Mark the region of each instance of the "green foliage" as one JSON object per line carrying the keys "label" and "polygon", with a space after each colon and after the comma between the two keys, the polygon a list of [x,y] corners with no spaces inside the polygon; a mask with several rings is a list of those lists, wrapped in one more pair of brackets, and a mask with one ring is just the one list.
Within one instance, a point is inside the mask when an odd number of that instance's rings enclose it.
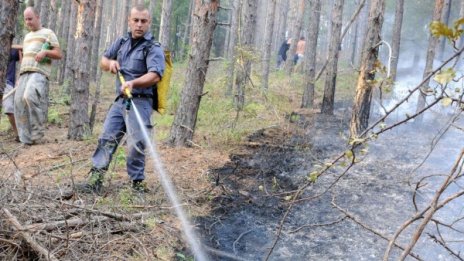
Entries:
{"label": "green foliage", "polygon": [[244,111],[247,115],[247,117],[255,117],[261,112],[266,109],[264,105],[254,102],[250,102],[244,107]]}
{"label": "green foliage", "polygon": [[124,166],[126,161],[126,157],[125,152],[123,147],[118,147],[118,148],[115,154],[114,159],[113,161],[115,166]]}
{"label": "green foliage", "polygon": [[[284,121],[288,122],[290,113],[300,106],[304,85],[304,75],[299,73],[288,75],[283,71],[271,71],[269,81],[269,88],[266,92],[260,88],[261,80],[259,71],[252,71],[251,78],[253,84],[248,84],[245,88],[245,102],[243,111],[237,113],[234,106],[234,96],[225,96],[229,81],[226,71],[229,63],[216,61],[209,66],[198,113],[195,127],[194,142],[201,146],[219,146],[227,149],[231,145],[237,145],[243,138],[259,129],[268,127]],[[157,140],[162,140],[168,137],[171,125],[180,102],[182,89],[185,83],[185,73],[187,69],[187,63],[176,63],[169,95],[169,113],[163,116],[155,115],[155,132]],[[352,100],[355,90],[357,75],[350,70],[341,69],[337,79],[336,98]],[[323,96],[323,81],[319,79],[316,83],[316,100]],[[290,117],[290,122],[297,121],[299,116],[295,115]],[[340,68],[352,68],[348,64]]]}
{"label": "green foliage", "polygon": [[462,18],[455,21],[453,27],[451,28],[449,27],[445,24],[439,21],[433,21],[430,25],[430,30],[433,36],[438,38],[442,36],[449,40],[449,41],[454,42],[460,38],[464,31],[460,28],[464,23],[464,18]]}
{"label": "green foliage", "polygon": [[194,257],[190,256],[186,256],[186,255],[180,252],[176,253],[177,260],[182,261],[194,261]]}
{"label": "green foliage", "polygon": [[155,120],[156,124],[155,127],[155,131],[156,139],[158,140],[162,140],[167,139],[169,135],[169,131],[174,119],[174,115],[172,114],[167,114],[163,115],[155,116]]}
{"label": "green foliage", "polygon": [[62,124],[63,120],[61,116],[59,111],[54,107],[50,107],[48,113],[48,122],[52,124],[56,124],[58,125]]}
{"label": "green foliage", "polygon": [[446,107],[452,104],[452,99],[447,97],[446,97],[441,100],[441,104],[445,107]]}
{"label": "green foliage", "polygon": [[452,81],[456,74],[455,70],[452,68],[448,68],[444,70],[442,70],[434,76],[434,80],[439,83],[443,85],[444,85]]}
{"label": "green foliage", "polygon": [[315,171],[314,171],[310,173],[308,177],[308,180],[314,183],[317,181],[319,174],[319,172]]}
{"label": "green foliage", "polygon": [[126,188],[121,190],[120,189],[118,196],[119,201],[122,207],[127,208],[131,205],[133,201],[133,197],[134,197],[130,188]]}

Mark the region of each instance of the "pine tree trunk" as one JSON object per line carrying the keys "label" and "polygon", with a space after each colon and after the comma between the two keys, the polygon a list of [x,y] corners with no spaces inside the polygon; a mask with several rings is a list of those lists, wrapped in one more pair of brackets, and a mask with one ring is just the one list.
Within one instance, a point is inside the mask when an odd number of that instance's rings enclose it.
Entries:
{"label": "pine tree trunk", "polygon": [[[0,32],[0,98],[3,98],[3,93],[5,88],[6,78],[6,69],[8,64],[10,53],[11,45],[14,37],[14,33],[16,22],[18,12],[19,4],[17,0],[1,0],[3,1],[0,5],[0,19],[1,23]],[[1,103],[0,106],[1,109]]]}
{"label": "pine tree trunk", "polygon": [[228,52],[230,55],[229,63],[227,69],[227,79],[226,96],[232,95],[233,87],[235,80],[234,75],[235,71],[236,59],[236,50],[235,50],[237,43],[238,27],[240,19],[240,0],[232,0],[232,14],[231,21],[230,34],[228,48]]}
{"label": "pine tree trunk", "polygon": [[183,51],[182,58],[185,59],[185,58],[188,53],[189,48],[188,48],[190,40],[190,34],[192,23],[192,19],[194,8],[194,1],[191,1],[189,7],[189,9],[187,21],[185,25],[185,29],[183,37]]}
{"label": "pine tree trunk", "polygon": [[263,50],[265,43],[265,39],[266,27],[268,20],[268,16],[267,16],[269,5],[268,7],[269,3],[273,0],[257,0],[256,20],[255,29],[254,41],[253,46],[254,46],[259,50]]}
{"label": "pine tree trunk", "polygon": [[56,21],[57,19],[57,15],[58,11],[56,5],[56,0],[52,0],[50,1],[49,14],[49,18],[47,27],[56,32],[57,26],[58,25]]}
{"label": "pine tree trunk", "polygon": [[[71,1],[71,11],[69,19],[69,29],[67,39],[67,44],[65,53],[64,66],[63,64],[64,69],[64,73],[62,82],[66,81],[70,83],[74,81],[73,77],[74,75],[72,71],[73,65],[73,56],[75,56],[75,41],[74,34],[76,30],[76,25],[77,11],[78,7],[75,1]],[[66,94],[70,94],[70,84],[65,84],[64,90]]]}
{"label": "pine tree trunk", "polygon": [[[451,13],[451,9],[452,1],[450,0],[445,0],[443,9],[441,21],[446,25],[449,25],[449,22]],[[438,53],[438,59],[439,61],[443,61],[445,53],[447,41],[444,37],[440,38],[440,45]]]}
{"label": "pine tree trunk", "polygon": [[367,24],[369,13],[371,0],[367,0],[365,4],[365,5],[361,11],[360,16],[360,23],[358,26],[358,34],[357,32],[358,37],[359,37],[357,42],[358,42],[356,49],[356,57],[354,63],[353,63],[355,67],[359,67],[360,61],[362,57],[362,52],[364,49],[364,45],[363,47],[364,42],[364,38],[367,32],[367,30],[368,22]]}
{"label": "pine tree trunk", "polygon": [[[241,35],[240,48],[249,52],[253,53],[253,44],[254,30],[256,22],[256,14],[257,0],[245,0],[245,4],[243,4],[243,21],[242,26],[243,30]],[[251,76],[251,60],[248,56],[241,52],[238,56],[239,63],[239,68],[237,68],[237,75],[235,81],[235,93],[234,102],[237,111],[242,111],[245,103],[245,87],[247,83]]]}
{"label": "pine tree trunk", "polygon": [[103,0],[97,0],[96,14],[94,27],[94,31],[92,43],[91,56],[91,67],[90,71],[91,79],[92,81],[96,81],[97,73],[98,75],[99,54],[99,46],[101,34],[102,22],[102,21]]}
{"label": "pine tree trunk", "polygon": [[[459,17],[464,17],[464,0],[461,0],[460,6]],[[458,45],[460,49],[464,44],[464,36],[461,36],[459,40],[459,44]],[[458,60],[460,60],[459,58]]]}
{"label": "pine tree trunk", "polygon": [[[149,3],[148,9],[151,17],[152,19],[151,28],[151,32],[155,31],[154,30],[155,23],[153,22],[153,18],[155,10],[156,2],[158,2],[154,0],[150,0]],[[193,2],[194,1],[191,1],[191,5]],[[188,13],[191,14],[191,12]]]}
{"label": "pine tree trunk", "polygon": [[[358,50],[357,45],[358,47],[358,35],[359,27],[361,19],[357,19],[355,23],[355,25],[350,34],[351,36],[351,41],[350,46],[351,50],[350,51],[351,55],[350,58],[350,62],[352,66],[355,66],[356,62],[357,50]],[[355,0],[355,5],[357,5],[359,4],[359,0]],[[366,9],[366,7],[362,7],[365,9]]]}
{"label": "pine tree trunk", "polygon": [[68,132],[68,138],[74,140],[82,140],[85,136],[90,134],[88,107],[89,94],[90,76],[90,60],[92,44],[92,34],[94,31],[94,22],[96,7],[96,0],[80,0],[77,16],[76,41],[76,50],[79,50],[79,55],[74,56],[74,79],[71,91],[70,122]]}
{"label": "pine tree trunk", "polygon": [[[423,78],[426,78],[433,70],[433,63],[435,56],[436,48],[439,42],[439,39],[434,37],[430,34],[429,40],[426,59],[426,63],[423,75]],[[416,112],[421,111],[425,106],[426,101],[425,90],[429,85],[429,80],[421,86],[422,90],[419,94],[418,99]],[[441,21],[442,13],[444,5],[444,0],[436,0],[434,10],[432,21]],[[420,122],[422,119],[422,115],[418,115],[420,116],[416,118]]]}
{"label": "pine tree trunk", "polygon": [[278,6],[276,12],[276,16],[277,16],[275,24],[275,31],[274,38],[275,40],[273,46],[274,53],[276,53],[278,48],[279,48],[281,43],[286,39],[286,35],[287,21],[289,10],[289,1],[285,0],[278,0]]}
{"label": "pine tree trunk", "polygon": [[184,146],[191,145],[196,124],[198,111],[203,91],[204,84],[209,62],[209,56],[213,39],[213,34],[217,24],[216,20],[216,16],[219,6],[219,0],[195,0],[195,14],[193,17],[192,40],[191,53],[188,64],[184,86],[181,93],[181,98],[170,133],[169,144],[176,146]]}
{"label": "pine tree trunk", "polygon": [[[68,20],[70,16],[71,6],[71,1],[63,1],[61,5],[61,9],[59,18],[58,19],[58,24],[60,24],[57,31],[56,30],[57,36],[61,39],[67,39],[67,37],[69,29],[69,22]],[[62,50],[63,54],[63,56],[66,50]],[[66,48],[61,48],[64,49]]]}
{"label": "pine tree trunk", "polygon": [[125,3],[124,9],[125,13],[124,18],[123,24],[124,22],[124,31],[121,33],[124,34],[129,31],[128,19],[131,11],[131,2],[130,0],[126,0]]}
{"label": "pine tree trunk", "polygon": [[43,0],[45,1],[41,1],[40,15],[40,19],[43,26],[48,26],[50,6],[50,0]]}
{"label": "pine tree trunk", "polygon": [[372,0],[367,25],[368,30],[363,43],[364,49],[362,54],[361,65],[356,91],[350,125],[350,130],[351,138],[361,136],[363,131],[368,127],[372,94],[372,91],[374,87],[375,71],[376,70],[375,65],[378,58],[378,54],[380,38],[384,17],[385,0]]}
{"label": "pine tree trunk", "polygon": [[[461,0],[460,5],[459,17],[464,17],[464,0]],[[456,63],[457,68],[460,68],[462,65],[462,52],[457,59],[457,65]],[[458,48],[462,48],[464,44],[464,37],[462,36],[461,36],[458,41]]]}
{"label": "pine tree trunk", "polygon": [[286,70],[289,75],[292,71],[294,66],[293,61],[293,56],[295,55],[298,41],[300,38],[304,12],[305,0],[299,0],[297,3],[295,0],[295,16],[294,20],[291,24],[292,29],[291,30],[291,36],[293,40],[288,51],[288,58],[285,65]]}
{"label": "pine tree trunk", "polygon": [[391,79],[394,81],[396,80],[397,70],[399,58],[400,50],[401,34],[403,17],[404,5],[404,0],[396,0],[396,7],[395,18],[393,27],[392,48],[391,68],[390,69],[391,74],[390,75]]}
{"label": "pine tree trunk", "polygon": [[317,48],[319,29],[321,9],[321,0],[310,0],[309,3],[310,16],[310,20],[308,30],[308,39],[307,43],[305,47],[305,71],[304,84],[306,87],[304,91],[301,108],[314,108],[315,79],[316,73],[316,68]]}
{"label": "pine tree trunk", "polygon": [[341,44],[341,30],[343,18],[343,10],[344,0],[336,0],[333,7],[332,14],[331,30],[329,47],[328,60],[324,89],[323,104],[322,102],[321,113],[332,115],[334,110],[335,91],[337,74],[338,62],[339,55]]}
{"label": "pine tree trunk", "polygon": [[69,30],[70,26],[70,22],[69,20],[71,16],[71,5],[73,5],[72,1],[63,1],[61,9],[61,15],[59,21],[61,25],[57,34],[60,39],[65,39],[66,47],[66,48],[61,47],[63,58],[59,61],[57,80],[59,85],[62,85],[64,81],[65,75],[65,67],[67,58],[68,48],[69,46],[67,41],[68,41]]}
{"label": "pine tree trunk", "polygon": [[[101,66],[97,66],[96,71],[95,82],[96,80],[95,89],[95,93],[92,102],[90,114],[89,119],[89,124],[90,132],[93,133],[96,118],[97,108],[100,101],[101,91],[101,85],[102,71],[100,67]],[[109,26],[105,27],[105,26],[100,25],[100,35],[99,39],[97,53],[98,51],[97,58],[97,65],[99,64],[100,56],[101,58],[100,52],[101,46],[108,46],[110,42],[109,40],[110,34],[108,30]],[[108,17],[113,17],[112,14],[113,9],[112,4],[108,1],[101,0],[102,9],[101,18],[101,23],[106,24]]]}
{"label": "pine tree trunk", "polygon": [[30,0],[30,2],[35,9],[38,14],[40,15],[41,11],[42,4],[42,0]]}
{"label": "pine tree trunk", "polygon": [[109,20],[110,20],[108,36],[108,43],[115,41],[116,37],[121,35],[119,34],[119,32],[117,29],[117,19],[113,20],[117,15],[118,10],[118,5],[116,4],[112,4],[111,7],[111,16]]}
{"label": "pine tree trunk", "polygon": [[269,10],[267,14],[267,20],[266,31],[264,41],[264,46],[263,51],[264,49],[263,58],[263,87],[266,91],[268,89],[269,79],[270,64],[271,48],[273,31],[274,25],[276,5],[276,0],[270,0],[269,3],[269,7],[268,5]]}
{"label": "pine tree trunk", "polygon": [[160,29],[159,36],[159,40],[161,44],[164,48],[170,49],[170,22],[172,10],[172,0],[163,0],[163,3],[161,15]]}

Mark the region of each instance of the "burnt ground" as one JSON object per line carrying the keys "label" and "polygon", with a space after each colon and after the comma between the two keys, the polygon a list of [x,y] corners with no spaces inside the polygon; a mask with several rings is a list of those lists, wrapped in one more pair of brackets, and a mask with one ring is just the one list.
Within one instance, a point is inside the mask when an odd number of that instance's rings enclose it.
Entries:
{"label": "burnt ground", "polygon": [[[82,141],[67,140],[67,110],[57,110],[63,119],[61,123],[50,124],[46,132],[46,143],[30,147],[21,146],[13,141],[13,137],[0,132],[0,205],[10,211],[37,241],[61,260],[192,260],[191,255],[182,236],[182,229],[162,188],[151,161],[147,165],[147,180],[151,192],[140,198],[130,190],[124,164],[123,150],[118,153],[105,180],[105,193],[101,196],[76,194],[69,198],[61,195],[71,182],[84,182],[90,168],[90,158],[96,145],[95,137]],[[336,116],[328,117],[305,111],[293,112],[283,124],[256,132],[232,152],[207,148],[171,148],[161,144],[158,149],[187,213],[194,218],[204,241],[210,247],[246,260],[261,260],[265,259],[276,237],[277,227],[290,203],[287,197],[306,181],[310,172],[345,150],[348,110],[337,110]],[[415,181],[426,175],[448,174],[459,150],[463,147],[462,132],[456,128],[450,129],[452,133],[442,138],[434,152],[418,170],[411,173],[422,161],[430,150],[432,139],[448,116],[440,115],[423,125],[411,123],[382,135],[368,146],[369,153],[325,194],[312,200],[304,200],[296,203],[285,222],[278,242],[269,260],[380,260],[387,246],[386,241],[371,231],[390,237],[397,228],[415,212],[412,202]],[[0,260],[39,260],[37,254],[19,236],[3,213],[0,220]],[[457,260],[426,234],[413,251],[424,260]],[[301,198],[316,195],[325,190],[340,174],[342,169],[338,167],[321,177],[305,191]],[[463,215],[463,201],[461,199],[438,213],[438,218],[449,223]],[[427,180],[427,186],[422,187],[416,202],[423,208],[442,177]],[[447,240],[455,240],[450,245],[454,250],[462,252],[462,234],[453,234],[445,228],[439,228]],[[331,204],[333,199],[336,204],[347,211],[369,230],[356,223]],[[209,252],[213,260],[235,260],[222,255]],[[413,230],[408,229],[399,242],[406,245]],[[438,235],[430,225],[425,232]],[[454,224],[464,231],[462,220]],[[462,190],[462,183],[451,189]],[[99,112],[100,122],[106,113]],[[40,228],[45,224],[53,225],[48,228]],[[102,111],[108,107],[102,104]]]}
{"label": "burnt ground", "polygon": [[[440,117],[426,119],[423,124],[407,123],[380,136],[377,140],[370,142],[367,148],[369,152],[343,177],[325,193],[312,199],[297,202],[285,220],[280,238],[268,260],[381,260],[389,243],[381,236],[390,238],[400,225],[415,213],[413,201],[416,182],[425,176],[448,174],[455,159],[463,146],[462,131],[453,128],[439,140],[435,137],[450,115],[440,115]],[[242,148],[231,154],[229,163],[211,173],[218,187],[222,188],[222,194],[211,201],[213,213],[200,219],[202,235],[209,246],[235,255],[240,260],[265,260],[276,238],[278,227],[290,202],[288,197],[301,185],[305,183],[310,172],[345,150],[349,116],[341,110],[334,116],[325,116],[308,112],[295,112],[289,118],[289,126],[264,129],[250,136]],[[463,235],[441,227],[440,232],[444,239],[453,243],[448,244],[450,252],[438,244],[431,238],[438,235],[436,228],[429,224],[424,234],[412,252],[424,260],[461,260],[451,254],[454,249],[455,253],[464,252]],[[300,198],[310,198],[323,192],[341,175],[343,168],[335,167],[306,189]],[[436,217],[445,223],[456,221],[455,225],[462,231],[464,227],[462,220],[458,220],[464,213],[462,198],[438,212]],[[433,192],[442,181],[442,177],[425,179],[426,185],[417,192],[416,201],[420,208],[430,201]],[[415,225],[400,236],[399,245],[406,246],[410,240]],[[213,260],[235,260],[218,254]],[[434,138],[440,141],[429,156]],[[396,259],[401,252],[395,247],[392,256]],[[462,189],[462,182],[451,190]]]}

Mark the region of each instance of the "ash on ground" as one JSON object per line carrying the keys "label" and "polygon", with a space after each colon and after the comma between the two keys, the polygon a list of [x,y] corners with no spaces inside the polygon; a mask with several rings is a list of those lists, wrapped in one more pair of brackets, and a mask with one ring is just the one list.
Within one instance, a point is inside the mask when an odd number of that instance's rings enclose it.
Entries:
{"label": "ash on ground", "polygon": [[[308,180],[309,173],[346,150],[348,122],[346,115],[328,116],[311,113],[295,113],[289,116],[290,125],[286,130],[278,127],[262,130],[250,136],[241,149],[230,155],[230,162],[221,168],[214,170],[212,177],[222,189],[222,194],[212,200],[213,215],[199,219],[204,239],[209,246],[234,255],[241,260],[265,260],[270,253],[269,260],[382,260],[389,242],[384,238],[390,238],[401,225],[416,213],[415,205],[420,212],[431,200],[437,188],[451,171],[452,166],[464,144],[460,128],[450,128],[444,133],[443,128],[451,117],[442,117],[435,121],[420,123],[407,123],[383,134],[367,145],[365,155],[357,155],[360,161],[343,176],[343,167],[335,167],[318,179],[316,183],[305,189],[298,202],[294,205],[285,220],[277,243],[271,251],[279,230],[279,226],[291,202],[290,196]],[[427,227],[412,252],[420,260],[462,260],[464,229],[464,199],[458,198],[436,213],[435,218],[444,224],[453,224],[454,229],[431,222]],[[420,219],[398,237],[397,244],[403,247],[408,245]],[[444,197],[463,189],[462,179],[448,189]],[[395,246],[390,257],[397,259],[403,250]],[[218,254],[213,260],[235,260]],[[417,181],[421,181],[421,188],[416,190]],[[445,248],[437,239],[447,243]],[[410,255],[407,260],[416,259]]]}

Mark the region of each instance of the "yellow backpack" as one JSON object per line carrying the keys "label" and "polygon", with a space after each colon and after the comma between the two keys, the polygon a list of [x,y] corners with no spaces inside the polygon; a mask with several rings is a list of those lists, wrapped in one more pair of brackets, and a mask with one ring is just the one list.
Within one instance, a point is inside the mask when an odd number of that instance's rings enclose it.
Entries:
{"label": "yellow backpack", "polygon": [[[166,113],[168,104],[167,105],[168,92],[169,90],[171,77],[173,69],[172,61],[171,56],[171,52],[167,50],[164,50],[165,60],[165,68],[163,76],[161,80],[156,85],[153,89],[153,103],[152,105],[153,109],[157,111],[162,115]],[[143,51],[145,59],[148,52],[150,48],[154,45],[161,47],[159,42],[150,41],[150,44],[145,47]],[[118,39],[118,49],[120,48],[125,41],[126,40],[122,37]]]}
{"label": "yellow backpack", "polygon": [[164,51],[165,59],[165,68],[163,76],[161,80],[157,84],[156,92],[154,92],[154,98],[153,96],[154,101],[153,108],[157,111],[162,115],[166,113],[168,104],[167,105],[168,92],[169,90],[171,77],[173,69],[172,61],[171,56],[171,52],[167,50]]}

